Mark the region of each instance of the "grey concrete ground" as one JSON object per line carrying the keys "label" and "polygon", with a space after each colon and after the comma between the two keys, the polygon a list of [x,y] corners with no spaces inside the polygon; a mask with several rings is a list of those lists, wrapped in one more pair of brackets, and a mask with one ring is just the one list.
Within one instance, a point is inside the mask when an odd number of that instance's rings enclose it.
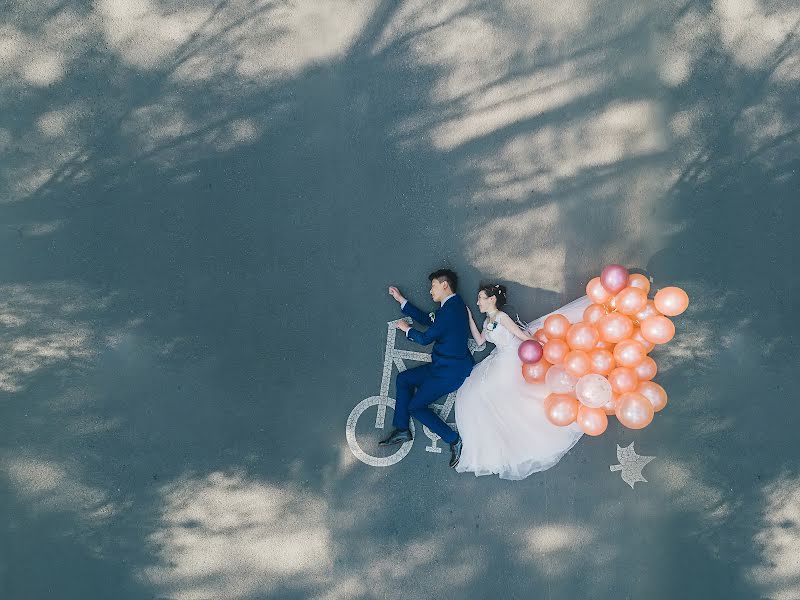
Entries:
{"label": "grey concrete ground", "polygon": [[[11,1],[0,3],[0,257],[0,597],[5,599],[168,598],[547,598],[551,599],[800,598],[800,451],[797,444],[797,213],[800,56],[797,3],[779,0],[518,2],[244,1],[100,0],[93,2]],[[468,299],[481,279],[503,281],[522,317],[530,320],[573,299],[605,263],[617,261],[650,274],[656,286],[682,285],[693,299],[672,344],[655,352],[671,402],[645,431],[627,431],[614,421],[602,437],[582,440],[556,468],[518,483],[455,474],[418,439],[408,456],[395,466],[377,469],[355,459],[344,438],[351,407],[379,390],[387,322],[400,314],[384,289],[392,282],[425,307],[428,271],[443,265],[459,270]],[[656,457],[632,490],[611,470],[617,446],[634,441],[639,453]],[[356,432],[371,452],[379,434],[364,415]]]}

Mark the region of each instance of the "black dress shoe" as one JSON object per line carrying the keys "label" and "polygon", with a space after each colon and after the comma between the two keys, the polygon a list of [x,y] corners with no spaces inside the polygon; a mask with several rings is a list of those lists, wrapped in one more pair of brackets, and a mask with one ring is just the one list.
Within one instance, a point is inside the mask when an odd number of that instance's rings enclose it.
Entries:
{"label": "black dress shoe", "polygon": [[451,459],[449,464],[450,468],[455,468],[459,463],[462,450],[463,446],[463,442],[460,435],[456,442],[450,444],[451,455]]}
{"label": "black dress shoe", "polygon": [[387,438],[379,442],[379,446],[387,446],[401,444],[412,440],[413,438],[409,429],[393,429]]}

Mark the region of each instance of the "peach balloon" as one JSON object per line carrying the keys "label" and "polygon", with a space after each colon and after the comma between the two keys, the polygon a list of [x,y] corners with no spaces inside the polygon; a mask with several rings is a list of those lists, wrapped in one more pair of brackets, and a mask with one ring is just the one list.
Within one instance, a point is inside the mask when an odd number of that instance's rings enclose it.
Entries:
{"label": "peach balloon", "polygon": [[684,312],[687,308],[689,304],[689,298],[687,294],[682,288],[672,286],[664,288],[658,291],[655,295],[654,302],[656,309],[666,316],[676,316]]}
{"label": "peach balloon", "polygon": [[608,379],[614,392],[621,394],[632,392],[635,390],[639,382],[635,372],[631,369],[626,367],[618,367],[609,372]]}
{"label": "peach balloon", "polygon": [[588,353],[591,366],[590,369],[592,373],[603,375],[607,375],[617,366],[613,356],[612,352],[608,350],[599,348],[595,348]]}
{"label": "peach balloon", "polygon": [[591,408],[584,405],[580,405],[577,412],[576,421],[581,430],[586,434],[593,436],[601,435],[607,428],[608,424],[608,418],[606,413],[603,408]]}
{"label": "peach balloon", "polygon": [[675,331],[675,326],[669,318],[660,315],[650,317],[641,322],[640,328],[642,336],[648,341],[655,344],[664,344],[668,342],[674,337]]}
{"label": "peach balloon", "polygon": [[543,351],[543,355],[545,360],[554,365],[561,364],[570,350],[569,346],[564,340],[558,339],[551,339],[544,344]]}
{"label": "peach balloon", "polygon": [[601,304],[596,303],[592,304],[586,308],[583,314],[583,322],[588,323],[594,325],[601,318],[607,314],[605,307]]}
{"label": "peach balloon", "polygon": [[635,287],[644,290],[645,294],[649,293],[651,286],[650,280],[644,275],[640,274],[632,274],[629,276],[628,285],[630,287]]}
{"label": "peach balloon", "polygon": [[548,341],[545,333],[543,328],[540,328],[535,332],[533,337],[543,345]]}
{"label": "peach balloon", "polygon": [[589,351],[593,349],[600,338],[599,333],[596,328],[589,324],[581,322],[571,325],[567,332],[566,341],[573,350],[578,350]]}
{"label": "peach balloon", "polygon": [[657,364],[654,359],[646,355],[645,358],[637,365],[634,368],[635,373],[640,381],[648,381],[654,378],[658,371]]}
{"label": "peach balloon", "polygon": [[597,326],[601,340],[613,343],[617,343],[625,339],[630,337],[633,332],[634,328],[633,324],[630,318],[620,313],[610,313],[601,318],[598,322]]}
{"label": "peach balloon", "polygon": [[608,416],[615,415],[616,408],[616,404],[619,397],[619,394],[612,393],[612,398],[602,407]]}
{"label": "peach balloon", "polygon": [[645,348],[637,342],[631,339],[627,339],[618,343],[614,348],[613,355],[617,365],[624,367],[633,368],[640,363],[646,356]]}
{"label": "peach balloon", "polygon": [[621,395],[618,399],[615,413],[620,423],[626,427],[633,429],[642,429],[652,422],[654,414],[653,406],[649,399],[640,393],[636,392],[629,392]]}
{"label": "peach balloon", "polygon": [[546,373],[551,364],[544,359],[542,359],[535,363],[522,365],[522,375],[526,382],[539,384],[544,383]]}
{"label": "peach balloon", "polygon": [[630,338],[630,339],[635,341],[641,344],[645,349],[646,353],[648,353],[654,349],[655,345],[647,340],[642,336],[640,327],[635,327],[634,331]]}
{"label": "peach balloon", "polygon": [[567,318],[560,314],[554,314],[547,317],[543,323],[543,327],[546,335],[550,340],[557,339],[564,339],[571,324]]}
{"label": "peach balloon", "polygon": [[633,315],[636,320],[640,322],[652,316],[656,316],[661,314],[657,310],[653,301],[648,299],[647,303],[644,308]]}
{"label": "peach balloon", "polygon": [[588,282],[586,289],[587,296],[595,303],[602,304],[606,303],[613,295],[603,287],[600,277],[595,277]]}
{"label": "peach balloon", "polygon": [[612,296],[604,305],[609,313],[614,312],[617,310],[616,303],[616,296]]}
{"label": "peach balloon", "polygon": [[549,394],[544,402],[544,409],[546,417],[553,425],[560,426],[566,426],[574,422],[577,417],[579,402],[574,398],[565,394]]}
{"label": "peach balloon", "polygon": [[616,295],[615,300],[616,307],[619,312],[628,315],[633,315],[643,309],[647,304],[647,295],[645,291],[639,288],[629,286],[625,288]]}
{"label": "peach balloon", "polygon": [[591,364],[588,354],[581,350],[572,350],[564,357],[563,365],[567,372],[577,378],[582,377],[590,372]]}
{"label": "peach balloon", "polygon": [[605,350],[613,351],[614,344],[609,342],[603,341],[602,339],[594,346],[598,349],[607,349]]}
{"label": "peach balloon", "polygon": [[655,412],[659,412],[667,405],[668,397],[664,388],[657,383],[650,381],[642,381],[637,387],[636,391],[646,397],[652,405]]}

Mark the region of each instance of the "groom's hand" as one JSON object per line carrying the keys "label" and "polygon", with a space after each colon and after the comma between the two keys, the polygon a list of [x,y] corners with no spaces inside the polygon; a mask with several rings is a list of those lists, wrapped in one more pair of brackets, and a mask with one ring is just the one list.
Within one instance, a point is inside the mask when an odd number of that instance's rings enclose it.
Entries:
{"label": "groom's hand", "polygon": [[406,301],[406,298],[402,295],[397,287],[393,286],[389,286],[388,293],[400,304]]}
{"label": "groom's hand", "polygon": [[398,329],[406,333],[411,329],[411,327],[408,323],[408,322],[404,320],[399,320],[395,325],[396,329]]}

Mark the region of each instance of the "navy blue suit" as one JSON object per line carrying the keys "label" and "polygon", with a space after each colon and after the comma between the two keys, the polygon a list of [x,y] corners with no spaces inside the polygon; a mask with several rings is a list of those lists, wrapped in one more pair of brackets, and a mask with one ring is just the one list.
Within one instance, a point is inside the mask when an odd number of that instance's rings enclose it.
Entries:
{"label": "navy blue suit", "polygon": [[422,345],[434,344],[431,356],[432,363],[401,372],[396,379],[396,403],[393,424],[396,429],[408,429],[411,415],[448,443],[454,443],[459,437],[429,406],[438,399],[458,389],[471,372],[474,362],[468,346],[470,331],[466,305],[459,296],[451,296],[435,313],[434,319],[409,302],[403,306],[402,312],[421,324],[429,326],[426,331],[422,332],[412,328],[407,335],[408,339]]}

